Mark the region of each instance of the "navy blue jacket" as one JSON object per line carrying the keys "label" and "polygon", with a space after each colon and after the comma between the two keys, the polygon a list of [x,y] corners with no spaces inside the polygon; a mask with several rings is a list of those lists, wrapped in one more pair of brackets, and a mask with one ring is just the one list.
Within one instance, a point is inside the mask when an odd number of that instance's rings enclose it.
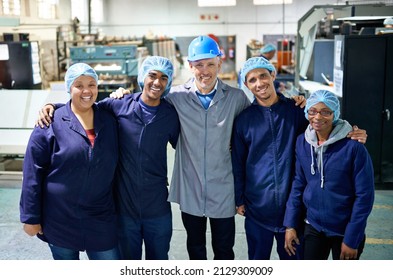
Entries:
{"label": "navy blue jacket", "polygon": [[108,98],[99,102],[98,106],[113,113],[118,122],[120,151],[118,168],[115,179],[115,193],[116,203],[120,215],[136,218],[152,218],[164,216],[171,211],[170,204],[167,200],[168,195],[167,160],[167,147],[169,142],[175,148],[177,142],[180,129],[180,125],[177,113],[173,106],[168,103],[165,99],[162,99],[156,114],[149,123],[144,123],[142,116],[142,110],[138,101],[142,93],[127,95],[121,99],[116,99]]}
{"label": "navy blue jacket", "polygon": [[54,245],[75,250],[88,250],[101,251],[110,249],[116,246],[116,216],[114,204],[112,184],[118,158],[118,140],[116,123],[114,119],[109,113],[94,106],[94,128],[96,135],[95,143],[93,148],[82,126],[72,111],[69,103],[57,110],[51,126],[43,129],[39,128],[34,129],[29,140],[24,160],[22,193],[20,203],[20,219],[22,223],[42,225],[44,236],[37,235],[43,240]]}
{"label": "navy blue jacket", "polygon": [[278,94],[280,100],[270,107],[260,106],[255,99],[252,105],[239,114],[235,121],[232,142],[232,152],[233,170],[235,182],[235,198],[236,206],[245,205],[246,211],[245,215],[261,226],[272,231],[284,231],[283,221],[285,206],[290,190],[294,172],[294,165],[295,145],[297,136],[304,132],[308,122],[305,118],[303,109],[296,105],[293,100]]}
{"label": "navy blue jacket", "polygon": [[306,219],[316,230],[324,232],[328,236],[343,236],[345,244],[352,248],[357,248],[364,237],[368,217],[372,209],[374,200],[374,176],[371,158],[364,144],[345,138],[329,145],[323,155],[323,167],[324,179],[323,189],[321,185],[321,173],[315,165],[316,171],[314,176],[311,172],[311,158],[310,145],[305,139],[303,134],[298,139],[296,145],[296,174],[287,206],[284,222],[285,226],[296,228],[303,220],[303,214],[299,209],[304,204],[307,210]]}

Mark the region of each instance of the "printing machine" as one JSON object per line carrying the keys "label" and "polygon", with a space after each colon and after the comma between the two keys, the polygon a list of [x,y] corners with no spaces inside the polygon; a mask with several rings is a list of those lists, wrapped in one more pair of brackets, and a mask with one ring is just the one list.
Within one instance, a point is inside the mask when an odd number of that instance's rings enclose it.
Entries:
{"label": "printing machine", "polygon": [[111,92],[119,87],[127,88],[133,91],[138,89],[137,82],[137,77],[139,65],[141,61],[141,58],[139,58],[137,46],[133,45],[119,45],[107,46],[99,45],[93,46],[70,47],[70,53],[71,63],[83,62],[93,67],[99,76],[99,92],[97,100],[98,101],[108,96]]}
{"label": "printing machine", "polygon": [[[294,82],[296,88],[307,97],[310,92],[315,89],[316,82],[320,83],[321,87],[325,83],[322,74],[333,80],[334,42],[334,36],[350,31],[362,35],[366,29],[361,30],[361,27],[374,26],[379,23],[382,26],[383,19],[393,15],[393,6],[382,3],[368,3],[352,5],[348,3],[341,5],[315,5],[298,20],[298,25],[295,45],[296,49],[295,78]],[[352,22],[348,29],[343,23],[348,23]]]}

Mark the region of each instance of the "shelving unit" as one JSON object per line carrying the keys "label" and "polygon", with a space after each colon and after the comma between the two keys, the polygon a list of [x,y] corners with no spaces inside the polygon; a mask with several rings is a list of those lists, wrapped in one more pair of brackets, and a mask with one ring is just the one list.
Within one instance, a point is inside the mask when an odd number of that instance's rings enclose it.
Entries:
{"label": "shelving unit", "polygon": [[73,25],[66,25],[58,27],[56,34],[57,57],[58,67],[58,71],[57,75],[59,80],[63,80],[66,71],[70,63],[70,55],[69,51],[70,47],[77,46],[81,46],[94,45],[95,41],[97,38],[97,34],[86,34],[76,33],[73,29]]}

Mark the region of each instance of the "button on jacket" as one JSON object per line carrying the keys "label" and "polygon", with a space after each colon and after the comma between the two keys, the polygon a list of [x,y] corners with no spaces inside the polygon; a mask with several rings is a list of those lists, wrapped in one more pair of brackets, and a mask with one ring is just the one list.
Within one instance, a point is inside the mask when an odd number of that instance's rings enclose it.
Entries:
{"label": "button on jacket", "polygon": [[38,235],[41,239],[54,245],[75,250],[90,250],[99,251],[108,250],[116,246],[116,217],[113,197],[112,180],[114,175],[118,157],[117,132],[116,122],[110,114],[94,106],[94,128],[96,135],[93,149],[84,129],[72,111],[69,102],[64,106],[56,111],[52,124],[44,129],[35,128],[31,135],[26,151],[23,168],[24,172],[23,183],[20,206],[20,218],[22,223],[42,225],[44,236]]}
{"label": "button on jacket", "polygon": [[167,179],[167,149],[168,143],[171,143],[172,147],[176,147],[180,126],[178,116],[174,107],[162,99],[156,114],[150,122],[144,124],[142,113],[142,109],[138,101],[141,96],[141,92],[135,94],[127,95],[121,99],[115,99],[109,98],[99,101],[98,106],[112,112],[118,122],[120,154],[119,157],[119,166],[116,174],[115,183],[115,195],[118,208],[119,214],[135,218],[154,218],[163,216],[167,214],[171,211],[170,204],[167,200],[168,196]]}
{"label": "button on jacket", "polygon": [[190,79],[186,84],[173,87],[166,99],[175,106],[178,113],[181,125],[181,132],[176,150],[174,167],[169,196],[169,201],[179,203],[181,211],[196,216],[204,216],[214,218],[227,218],[235,215],[234,188],[230,148],[230,142],[234,118],[244,109],[249,106],[250,102],[244,92],[239,89],[231,87],[218,80],[217,91],[207,110],[205,110],[196,94],[194,79]]}

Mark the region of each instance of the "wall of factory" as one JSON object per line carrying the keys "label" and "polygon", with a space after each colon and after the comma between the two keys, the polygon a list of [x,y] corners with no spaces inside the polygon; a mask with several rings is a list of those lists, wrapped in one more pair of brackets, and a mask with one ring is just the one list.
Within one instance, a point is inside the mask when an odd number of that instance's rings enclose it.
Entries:
{"label": "wall of factory", "polygon": [[121,0],[113,1],[105,0],[105,24],[96,25],[104,34],[110,34],[114,36],[142,36],[149,33],[159,36],[175,37],[180,36],[194,36],[211,33],[218,36],[231,35],[236,35],[236,62],[238,70],[246,58],[246,45],[252,39],[262,40],[264,34],[296,34],[298,19],[306,13],[313,6],[337,3],[341,1],[327,0],[293,0],[293,4],[286,5],[284,10],[282,5],[254,6],[252,0],[237,0],[236,7],[223,7],[201,8],[197,7],[197,0]]}

